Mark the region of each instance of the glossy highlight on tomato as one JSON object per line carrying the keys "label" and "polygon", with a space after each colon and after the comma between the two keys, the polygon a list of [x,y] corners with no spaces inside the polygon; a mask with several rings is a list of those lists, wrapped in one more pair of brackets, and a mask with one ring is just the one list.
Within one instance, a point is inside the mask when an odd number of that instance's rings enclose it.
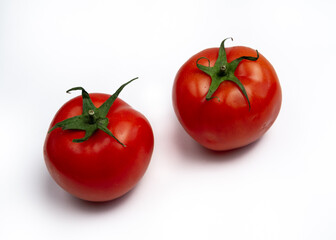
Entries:
{"label": "glossy highlight on tomato", "polygon": [[[83,130],[69,129],[60,124],[58,128],[55,124],[59,123],[63,121],[83,114],[83,99],[79,96],[70,100],[63,105],[56,114],[50,125],[50,130],[55,125],[56,128],[49,132],[46,137],[44,147],[44,159],[49,172],[55,181],[65,190],[71,194],[81,199],[91,201],[107,201],[120,197],[132,189],[143,176],[149,164],[152,155],[154,144],[153,132],[149,122],[143,115],[119,98],[115,99],[106,116],[108,120],[107,129],[112,133],[114,137],[99,129],[92,134],[87,140],[83,141],[86,134]],[[103,105],[112,95],[100,93],[93,93],[88,95],[97,109]],[[100,118],[97,122],[99,125]]]}
{"label": "glossy highlight on tomato", "polygon": [[183,64],[176,75],[172,91],[173,107],[179,121],[188,134],[199,143],[207,148],[220,151],[233,149],[248,145],[261,137],[272,125],[276,119],[281,107],[282,96],[280,84],[276,73],[272,65],[263,55],[248,47],[239,46],[224,48],[225,39],[219,48],[212,48],[206,49],[196,54]]}

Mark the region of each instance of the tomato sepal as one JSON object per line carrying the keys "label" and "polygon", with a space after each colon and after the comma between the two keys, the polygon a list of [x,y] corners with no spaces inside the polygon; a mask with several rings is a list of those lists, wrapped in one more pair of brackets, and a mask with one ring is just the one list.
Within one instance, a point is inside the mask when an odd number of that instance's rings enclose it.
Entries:
{"label": "tomato sepal", "polygon": [[49,133],[57,128],[61,128],[63,130],[80,130],[85,131],[85,137],[78,139],[73,139],[73,142],[79,143],[88,140],[94,133],[98,129],[106,133],[112,137],[120,144],[124,147],[126,147],[126,145],[119,141],[114,135],[107,127],[109,122],[108,118],[106,117],[112,105],[117,98],[124,87],[130,83],[139,78],[134,78],[119,87],[117,91],[112,95],[98,108],[95,107],[89,95],[86,90],[82,87],[75,87],[68,90],[67,89],[67,93],[70,93],[71,91],[80,90],[82,91],[83,106],[83,110],[82,115],[75,116],[64,120],[55,124],[48,132]]}
{"label": "tomato sepal", "polygon": [[[208,91],[206,96],[206,100],[210,100],[217,97],[213,95],[220,85],[222,83],[225,81],[230,81],[236,84],[242,92],[248,103],[249,109],[250,111],[251,106],[246,90],[244,86],[241,82],[235,75],[235,71],[239,64],[242,60],[257,61],[259,58],[259,53],[256,49],[257,57],[247,56],[242,56],[228,63],[225,49],[224,44],[227,39],[231,39],[233,42],[233,38],[225,38],[221,43],[218,54],[218,57],[213,67],[210,67],[210,60],[205,57],[198,58],[196,62],[197,68],[199,69],[211,77],[211,83]],[[199,62],[202,59],[206,59],[208,62],[208,66],[201,65]]]}

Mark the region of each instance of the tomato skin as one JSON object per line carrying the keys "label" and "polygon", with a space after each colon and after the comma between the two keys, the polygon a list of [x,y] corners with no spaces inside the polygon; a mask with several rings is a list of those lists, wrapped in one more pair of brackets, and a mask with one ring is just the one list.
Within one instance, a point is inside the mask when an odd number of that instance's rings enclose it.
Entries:
{"label": "tomato skin", "polygon": [[[106,116],[109,120],[108,128],[118,140],[127,145],[124,147],[113,138],[103,131],[97,130],[87,141],[80,143],[75,143],[71,140],[84,137],[85,132],[76,130],[64,130],[58,128],[48,134],[44,144],[44,159],[49,172],[55,181],[66,191],[75,196],[84,200],[93,201],[108,201],[122,196],[134,187],[144,174],[149,164],[152,155],[154,144],[154,140],[152,128],[146,118],[123,101],[117,98]],[[82,114],[82,107],[83,103],[82,98],[78,96],[65,103],[59,110],[51,123],[50,128],[60,121]],[[111,95],[95,93],[90,95],[93,103],[97,107],[101,106]]]}
{"label": "tomato skin", "polygon": [[[240,63],[235,71],[235,75],[245,87],[252,108],[249,110],[248,103],[241,91],[235,84],[229,81],[223,82],[213,94],[214,98],[207,101],[206,97],[211,81],[211,77],[197,68],[196,63],[197,59],[204,57],[210,59],[210,66],[214,66],[218,56],[219,48],[211,48],[202,51],[191,57],[179,70],[175,78],[172,94],[174,110],[180,123],[189,135],[199,143],[209,149],[222,151],[238,148],[249,144],[257,140],[269,129],[276,119],[280,110],[282,97],[280,84],[276,73],[273,67],[267,59],[261,55],[257,61],[252,61],[244,60]],[[225,48],[228,62],[233,60],[242,56],[256,56],[256,51],[248,47],[236,46],[238,47]],[[202,59],[198,62],[203,65],[208,66],[208,60]]]}

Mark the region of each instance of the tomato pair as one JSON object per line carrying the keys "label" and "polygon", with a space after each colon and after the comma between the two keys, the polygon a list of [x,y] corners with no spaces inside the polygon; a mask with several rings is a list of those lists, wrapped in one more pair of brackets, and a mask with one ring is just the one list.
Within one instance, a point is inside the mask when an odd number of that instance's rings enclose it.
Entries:
{"label": "tomato pair", "polygon": [[[83,97],[75,97],[63,105],[56,114],[52,121],[44,145],[44,156],[47,167],[52,177],[64,190],[81,199],[92,201],[108,201],[122,196],[134,187],[144,174],[148,166],[152,155],[154,144],[153,132],[149,122],[143,115],[132,108],[118,97],[123,88],[135,79],[124,84],[112,95],[97,93],[89,94],[81,87],[74,88],[67,91],[81,90]],[[173,105],[177,117],[187,133],[203,146],[215,150],[228,150],[246,145],[260,138],[270,127],[275,120],[279,112],[281,104],[281,88],[276,74],[272,66],[261,54],[247,47],[240,47],[224,48],[225,39],[219,48],[206,49],[190,58],[177,73],[173,87]]]}

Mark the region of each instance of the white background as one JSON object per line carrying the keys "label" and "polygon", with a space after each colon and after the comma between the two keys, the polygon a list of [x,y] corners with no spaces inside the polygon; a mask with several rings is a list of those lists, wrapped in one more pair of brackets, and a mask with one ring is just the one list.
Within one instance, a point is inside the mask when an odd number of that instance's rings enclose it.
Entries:
{"label": "white background", "polygon": [[[335,78],[336,37],[335,28],[335,1],[191,1],[134,1],[127,0],[117,1],[31,1],[1,0],[0,8],[0,239],[194,239],[295,240],[336,239],[336,165],[335,142],[336,129]],[[133,191],[118,200],[106,203],[90,203],[75,199],[58,187],[48,174],[43,159],[42,148],[47,129],[55,113],[62,104],[80,93],[66,94],[66,90],[75,86],[83,86],[90,92],[113,93],[121,84],[134,77],[140,78],[125,88],[120,97],[145,115],[151,123],[155,134],[155,148],[150,166],[144,177]],[[226,37],[234,37],[234,42],[227,41],[227,46],[244,45],[257,49],[272,63],[278,74],[282,86],[283,102],[280,114],[274,125],[260,141],[239,150],[217,153],[206,150],[194,142],[181,128],[174,114],[171,101],[171,90],[175,75],[181,65],[192,55],[206,48],[215,47]]]}

